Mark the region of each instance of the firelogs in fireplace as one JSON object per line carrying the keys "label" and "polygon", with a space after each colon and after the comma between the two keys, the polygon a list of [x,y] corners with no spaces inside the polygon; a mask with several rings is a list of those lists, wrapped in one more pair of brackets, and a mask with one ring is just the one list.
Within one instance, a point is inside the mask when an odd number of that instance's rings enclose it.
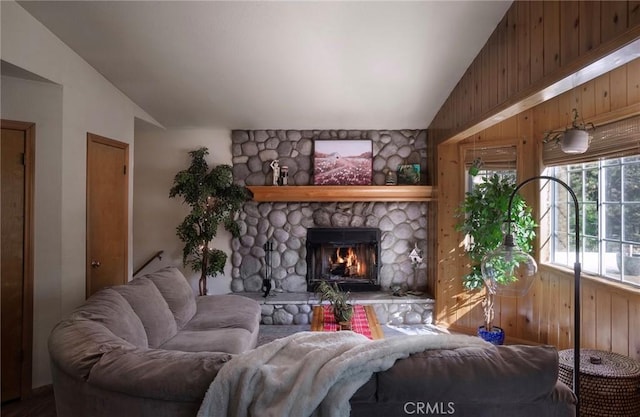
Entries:
{"label": "firelogs in fireplace", "polygon": [[356,252],[353,247],[348,247],[346,248],[337,248],[334,254],[329,258],[329,268],[330,274],[342,277],[354,277],[363,275],[362,270],[361,263]]}
{"label": "firelogs in fireplace", "polygon": [[340,277],[358,276],[358,265],[353,265],[349,266],[344,262],[340,262],[338,263],[334,263],[330,264],[330,273],[333,275],[342,276]]}

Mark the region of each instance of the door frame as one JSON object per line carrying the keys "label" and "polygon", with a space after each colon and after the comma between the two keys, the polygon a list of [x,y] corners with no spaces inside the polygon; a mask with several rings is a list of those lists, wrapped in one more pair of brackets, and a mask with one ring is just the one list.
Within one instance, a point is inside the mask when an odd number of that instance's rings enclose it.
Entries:
{"label": "door frame", "polygon": [[88,299],[90,295],[91,259],[90,246],[91,240],[90,215],[91,206],[90,195],[91,173],[89,155],[89,144],[92,142],[114,147],[121,149],[125,151],[125,167],[124,182],[126,186],[125,203],[123,208],[124,224],[126,231],[124,239],[124,257],[123,274],[124,280],[123,284],[126,283],[128,275],[129,247],[129,220],[128,216],[129,196],[129,144],[88,132],[87,133],[86,176],[86,251],[85,258],[86,266],[85,295]]}
{"label": "door frame", "polygon": [[22,346],[21,383],[20,399],[31,397],[32,383],[33,327],[34,253],[34,212],[35,148],[35,123],[1,119],[0,128],[22,131],[25,136],[25,152],[24,161],[25,167],[24,190],[24,228],[23,237],[24,241],[23,276],[23,306]]}

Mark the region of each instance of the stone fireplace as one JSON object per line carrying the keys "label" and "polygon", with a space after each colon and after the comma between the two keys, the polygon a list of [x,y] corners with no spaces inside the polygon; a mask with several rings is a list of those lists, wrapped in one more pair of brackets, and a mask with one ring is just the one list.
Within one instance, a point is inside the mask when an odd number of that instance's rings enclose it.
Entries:
{"label": "stone fireplace", "polygon": [[378,280],[380,261],[380,230],[376,228],[309,228],[307,232],[306,246],[307,280],[308,291],[314,292],[318,284],[323,281],[338,284],[342,290],[357,291],[375,291],[381,289]]}
{"label": "stone fireplace", "polygon": [[[285,292],[307,292],[307,233],[314,228],[347,228],[358,227],[375,228],[380,230],[378,285],[384,290],[389,290],[391,286],[407,284],[414,279],[414,272],[408,255],[416,243],[422,249],[426,249],[426,203],[413,202],[304,203],[266,203],[246,202],[238,220],[241,231],[241,237],[232,241],[232,292],[260,292],[264,276],[265,257],[264,244],[269,240],[273,241],[274,251],[271,255],[272,276],[274,287]],[[418,280],[420,286],[426,285],[426,277],[423,273]]]}
{"label": "stone fireplace", "polygon": [[[374,265],[362,279],[352,275],[353,267],[346,269],[348,277],[338,270],[329,271],[329,275],[341,275],[339,279],[346,282],[356,280],[364,288],[388,290],[395,285],[406,286],[416,278],[419,288],[426,287],[426,268],[416,272],[408,256],[415,245],[425,251],[427,244],[427,202],[257,202],[252,201],[245,203],[238,219],[242,237],[232,240],[232,292],[260,292],[265,271],[265,256],[264,243],[273,242],[274,252],[270,253],[274,289],[291,293],[305,293],[312,290],[308,277],[308,268],[326,267],[320,258],[309,257],[308,231],[318,228],[334,228],[338,229],[371,228],[378,230],[377,253],[364,259]],[[399,163],[420,163],[422,172],[426,172],[426,130],[380,131],[312,130],[306,131],[278,130],[232,131],[233,172],[235,181],[244,185],[268,185],[271,181],[269,164],[274,159],[279,159],[281,164],[289,167],[289,185],[308,185],[312,183],[312,159],[313,141],[317,139],[370,139],[373,144],[373,184],[384,185],[386,169],[395,169]],[[335,261],[336,268],[349,268]],[[341,245],[329,251],[341,250]],[[326,252],[323,257],[329,259]]]}

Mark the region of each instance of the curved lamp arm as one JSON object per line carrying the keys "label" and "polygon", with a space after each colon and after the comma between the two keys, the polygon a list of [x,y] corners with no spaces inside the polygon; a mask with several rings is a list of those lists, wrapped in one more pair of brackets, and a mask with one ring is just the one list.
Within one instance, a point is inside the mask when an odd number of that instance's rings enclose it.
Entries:
{"label": "curved lamp arm", "polygon": [[566,189],[573,199],[575,215],[575,251],[574,274],[574,347],[573,390],[577,400],[576,413],[576,417],[579,417],[580,412],[579,389],[580,391],[579,380],[580,358],[580,300],[581,296],[580,285],[581,266],[579,257],[580,253],[580,221],[578,200],[574,192],[570,186],[563,181],[550,176],[536,176],[525,180],[516,186],[509,199],[507,216],[507,236],[511,236],[511,222],[512,202],[517,192],[525,185],[535,180],[547,180],[558,183]]}

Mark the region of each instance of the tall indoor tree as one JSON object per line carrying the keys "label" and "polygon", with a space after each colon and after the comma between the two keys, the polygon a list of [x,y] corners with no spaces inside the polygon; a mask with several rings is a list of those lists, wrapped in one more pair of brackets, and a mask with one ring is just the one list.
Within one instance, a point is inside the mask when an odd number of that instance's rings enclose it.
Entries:
{"label": "tall indoor tree", "polygon": [[223,272],[227,258],[227,254],[221,250],[211,247],[211,242],[216,236],[220,224],[235,237],[239,237],[239,227],[236,221],[236,216],[245,201],[250,198],[250,192],[244,187],[233,183],[232,166],[222,164],[214,167],[210,170],[205,158],[209,153],[207,147],[202,147],[189,153],[191,160],[191,165],[185,170],[180,171],[175,175],[173,185],[168,196],[172,198],[178,196],[183,198],[184,202],[189,205],[191,211],[177,228],[177,235],[185,244],[183,251],[183,266],[189,266],[196,272],[201,272],[199,283],[199,295],[207,295],[207,277],[217,275]]}
{"label": "tall indoor tree", "polygon": [[[484,257],[503,243],[505,231],[503,227],[507,221],[511,221],[511,230],[516,244],[527,254],[532,254],[535,235],[536,223],[531,209],[520,195],[514,195],[512,210],[512,218],[507,220],[509,199],[516,186],[515,178],[511,176],[501,176],[496,174],[485,177],[470,191],[465,194],[465,198],[457,210],[457,217],[461,219],[456,226],[456,230],[463,232],[466,237],[465,252],[470,261],[470,271],[462,277],[464,288],[468,290],[478,290],[485,289],[486,295],[483,301],[484,327],[489,332],[493,330],[494,307],[493,303],[495,294],[493,289],[485,282],[481,270],[481,263]],[[512,281],[508,274],[497,274],[496,279],[496,285],[507,285]]]}

